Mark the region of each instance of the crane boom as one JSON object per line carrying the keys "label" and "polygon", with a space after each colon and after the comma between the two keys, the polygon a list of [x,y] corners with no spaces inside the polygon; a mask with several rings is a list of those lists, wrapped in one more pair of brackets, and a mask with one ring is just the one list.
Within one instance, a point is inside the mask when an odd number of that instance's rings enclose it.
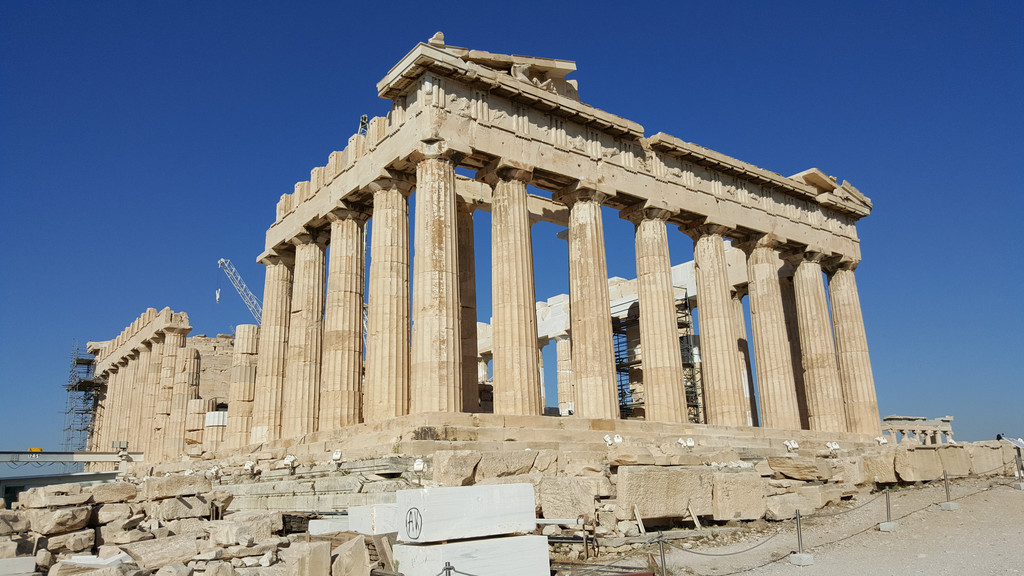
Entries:
{"label": "crane boom", "polygon": [[223,270],[255,319],[258,326],[261,322],[262,314],[262,305],[260,299],[255,296],[249,289],[230,261],[223,258],[218,261],[218,267]]}

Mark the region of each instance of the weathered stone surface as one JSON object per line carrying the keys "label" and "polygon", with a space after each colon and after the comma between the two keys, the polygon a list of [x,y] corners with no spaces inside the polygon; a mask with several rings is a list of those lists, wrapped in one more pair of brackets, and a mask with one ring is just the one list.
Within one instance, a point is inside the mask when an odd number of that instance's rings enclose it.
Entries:
{"label": "weathered stone surface", "polygon": [[867,455],[862,458],[867,481],[872,482],[889,484],[897,482],[894,463],[895,454],[895,450],[887,450],[880,453]]}
{"label": "weathered stone surface", "polygon": [[539,483],[537,493],[543,518],[560,518],[569,519],[584,516],[589,523],[594,521],[596,508],[594,495],[590,483],[583,478],[563,477],[543,477]]}
{"label": "weathered stone surface", "polygon": [[558,462],[558,475],[563,476],[595,476],[604,475],[608,467],[606,461],[606,454],[602,452],[564,452],[559,455]]}
{"label": "weathered stone surface", "polygon": [[329,542],[296,542],[287,548],[280,551],[280,557],[284,562],[289,576],[331,576],[331,548]]}
{"label": "weathered stone surface", "polygon": [[138,492],[138,488],[133,484],[125,482],[113,482],[93,486],[91,490],[93,503],[109,503],[126,502],[135,498]]}
{"label": "weathered stone surface", "polygon": [[610,466],[654,465],[655,461],[654,457],[648,449],[641,447],[628,447],[616,446],[610,449],[607,457]]}
{"label": "weathered stone surface", "polygon": [[81,529],[87,525],[91,514],[91,507],[87,506],[74,507],[51,510],[34,509],[27,511],[31,529],[39,534],[48,535],[66,533]]}
{"label": "weathered stone surface", "polygon": [[471,484],[475,476],[477,466],[481,459],[481,453],[476,451],[452,450],[435,451],[433,467],[433,480],[444,486],[461,486]]}
{"label": "weathered stone surface", "polygon": [[479,462],[476,467],[476,473],[475,477],[477,481],[490,478],[519,475],[529,473],[534,464],[537,453],[533,451],[497,451],[483,453]]}
{"label": "weathered stone surface", "polygon": [[227,520],[207,522],[203,527],[208,534],[210,542],[219,546],[232,546],[249,542],[260,542],[268,540],[273,536],[273,521],[268,517],[263,517],[244,522],[238,522]]}
{"label": "weathered stone surface", "polygon": [[706,469],[685,467],[621,466],[618,471],[616,510],[616,518],[620,520],[631,519],[634,515],[633,506],[637,506],[642,518],[672,518],[689,516],[688,507],[698,516],[712,514],[712,472]]}
{"label": "weathered stone surface", "polygon": [[713,474],[712,514],[715,520],[752,520],[760,518],[765,514],[765,481],[756,473],[737,473],[719,472]]}
{"label": "weathered stone surface", "polygon": [[177,535],[204,536],[205,532],[204,528],[205,520],[198,518],[183,518],[169,521],[165,524],[172,534]]}
{"label": "weathered stone surface", "polygon": [[957,445],[948,445],[937,449],[942,468],[951,475],[966,475],[970,474],[971,468],[971,459],[965,447]]}
{"label": "weathered stone surface", "polygon": [[484,486],[484,485],[507,484],[528,483],[533,484],[536,489],[544,475],[537,472],[529,472],[531,473],[511,476],[494,477],[483,479],[474,484]]}
{"label": "weathered stone surface", "polygon": [[209,492],[212,488],[210,480],[202,476],[197,475],[187,476],[180,475],[157,478],[150,478],[143,482],[141,491],[143,499],[152,500],[182,496],[193,496]]}
{"label": "weathered stone surface", "polygon": [[936,450],[928,448],[906,448],[899,446],[896,451],[894,464],[896,472],[900,479],[906,482],[931,481],[942,477],[943,472],[942,465]]}
{"label": "weathered stone surface", "polygon": [[831,469],[831,477],[832,481],[852,486],[861,485],[868,481],[865,471],[865,467],[862,459],[857,457],[851,457],[849,458],[836,459],[830,461]]}
{"label": "weathered stone surface", "polygon": [[163,499],[152,503],[149,507],[149,516],[161,520],[171,520],[185,518],[209,518],[211,511],[210,503],[203,496],[188,496]]}
{"label": "weathered stone surface", "polygon": [[17,550],[18,546],[16,542],[12,541],[0,541],[0,559],[9,558],[13,558],[17,556]]}
{"label": "weathered stone surface", "polygon": [[180,562],[176,562],[165,565],[158,570],[157,569],[156,576],[192,576],[193,570]]}
{"label": "weathered stone surface", "polygon": [[223,558],[228,559],[236,558],[257,557],[262,556],[267,553],[275,551],[282,546],[286,546],[291,542],[285,537],[273,537],[265,541],[259,542],[252,546],[229,546],[224,549],[224,554]]}
{"label": "weathered stone surface", "polygon": [[[66,484],[55,487],[43,487],[31,488],[20,493],[18,501],[22,508],[43,508],[77,506],[90,501],[91,494],[83,493],[77,484]],[[74,486],[78,487],[77,491],[72,490],[68,492],[53,489]]]}
{"label": "weathered stone surface", "polygon": [[539,450],[533,466],[533,471],[537,472],[553,474],[557,471],[558,451],[554,450]]}
{"label": "weathered stone surface", "polygon": [[362,536],[355,536],[334,548],[331,553],[334,558],[331,568],[331,576],[370,576],[371,563],[365,541]]}
{"label": "weathered stone surface", "polygon": [[4,536],[15,533],[27,531],[30,527],[28,516],[21,512],[0,509],[0,536]]}
{"label": "weathered stone surface", "polygon": [[991,475],[1000,473],[1003,469],[1003,460],[1001,448],[997,444],[993,445],[982,443],[971,443],[966,445],[967,450],[971,460],[971,473],[977,475]]}
{"label": "weathered stone surface", "polygon": [[205,573],[204,571],[204,576],[236,576],[237,573],[229,562],[216,561],[207,563]]}
{"label": "weathered stone surface", "polygon": [[811,458],[792,455],[768,457],[768,463],[772,470],[789,478],[812,481],[817,480],[827,480],[831,477],[828,463],[816,458]]}
{"label": "weathered stone surface", "polygon": [[280,511],[245,510],[230,514],[224,519],[235,522],[250,522],[265,519],[269,520],[272,532],[280,532],[283,528],[283,517]]}
{"label": "weathered stone surface", "polygon": [[152,533],[137,529],[131,529],[123,530],[118,527],[106,525],[108,526],[100,526],[95,529],[95,543],[101,545],[119,545],[152,539],[156,536]]}
{"label": "weathered stone surface", "polygon": [[200,551],[195,536],[182,535],[153,540],[133,543],[122,546],[123,550],[132,557],[141,568],[149,570],[155,570],[161,567],[174,562],[187,562]]}
{"label": "weathered stone surface", "polygon": [[91,525],[99,525],[127,519],[132,517],[132,509],[130,505],[123,503],[109,503],[107,504],[101,504],[93,507],[90,522]]}
{"label": "weathered stone surface", "polygon": [[50,536],[47,538],[46,547],[51,553],[74,552],[79,552],[85,550],[91,550],[95,541],[95,534],[93,529],[87,528],[79,531]]}
{"label": "weathered stone surface", "polygon": [[34,573],[35,569],[35,557],[18,558],[0,559],[0,574],[5,575],[28,575]]}

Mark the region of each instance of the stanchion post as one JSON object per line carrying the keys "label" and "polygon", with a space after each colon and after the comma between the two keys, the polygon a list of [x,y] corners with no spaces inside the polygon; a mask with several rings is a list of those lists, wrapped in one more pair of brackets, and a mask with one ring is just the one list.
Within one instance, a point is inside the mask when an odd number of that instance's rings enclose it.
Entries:
{"label": "stanchion post", "polygon": [[658,539],[661,567],[661,576],[667,576],[667,571],[665,555],[665,547],[663,533],[659,529]]}
{"label": "stanchion post", "polygon": [[890,490],[887,486],[885,490],[886,510],[886,521],[879,524],[879,530],[883,532],[895,532],[898,527],[898,523],[892,521],[891,514],[891,509]]}
{"label": "stanchion post", "polygon": [[1016,454],[1015,458],[1016,464],[1016,478],[1013,487],[1019,490],[1024,490],[1024,458],[1022,458],[1022,451],[1020,447],[1016,447]]}
{"label": "stanchion post", "polygon": [[443,570],[444,575],[447,576],[451,576],[454,570],[454,568],[451,564],[450,562],[446,561]]}
{"label": "stanchion post", "polygon": [[804,553],[803,549],[802,526],[800,510],[798,508],[795,512],[797,536],[798,550],[796,553],[791,553],[789,557],[791,564],[801,566],[813,565],[813,555],[808,553]]}
{"label": "stanchion post", "polygon": [[947,511],[954,511],[959,509],[959,504],[951,501],[950,496],[950,490],[949,485],[948,474],[944,469],[943,476],[945,486],[946,500],[940,504],[940,509]]}

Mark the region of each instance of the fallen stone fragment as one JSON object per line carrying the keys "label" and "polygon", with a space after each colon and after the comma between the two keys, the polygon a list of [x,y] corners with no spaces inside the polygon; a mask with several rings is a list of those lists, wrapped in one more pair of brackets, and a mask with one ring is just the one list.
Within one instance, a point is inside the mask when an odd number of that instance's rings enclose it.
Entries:
{"label": "fallen stone fragment", "polygon": [[91,490],[92,498],[93,503],[113,503],[126,502],[135,498],[138,492],[138,488],[133,484],[125,482],[112,482],[93,486]]}
{"label": "fallen stone fragment", "polygon": [[39,534],[48,535],[66,533],[84,528],[88,523],[91,513],[91,506],[81,506],[77,507],[48,510],[36,509],[27,511],[31,529]]}
{"label": "fallen stone fragment", "polygon": [[184,535],[127,544],[121,548],[132,557],[141,568],[149,570],[155,570],[163,566],[176,562],[183,563],[188,561],[199,552],[197,541],[195,537],[190,535]]}

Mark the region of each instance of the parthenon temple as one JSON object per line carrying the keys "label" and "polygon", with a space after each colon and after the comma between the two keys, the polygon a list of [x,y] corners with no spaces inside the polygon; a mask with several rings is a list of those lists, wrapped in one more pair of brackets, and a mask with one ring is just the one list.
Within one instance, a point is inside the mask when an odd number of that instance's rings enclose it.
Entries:
{"label": "parthenon temple", "polygon": [[[261,324],[238,326],[232,341],[205,353],[186,341],[190,321],[184,313],[148,311],[115,340],[92,344],[107,391],[93,423],[92,446],[125,440],[155,461],[178,458],[197,442],[209,450],[277,441],[418,414],[491,412],[504,417],[544,417],[541,347],[555,340],[558,357],[558,410],[547,418],[613,421],[626,417],[671,425],[823,432],[865,443],[882,433],[855,274],[861,256],[855,223],[871,212],[871,201],[853,186],[814,168],[786,177],[660,132],[646,137],[643,125],[581,103],[571,61],[497,54],[446,45],[439,35],[411,49],[376,86],[379,96],[392,102],[387,117],[376,117],[279,200],[259,260],[265,267]],[[569,294],[537,303],[534,263],[550,257],[533,251],[532,225],[538,221],[563,226],[568,247]],[[609,279],[601,209],[614,209],[635,228],[636,278],[623,289]],[[474,270],[473,218],[476,211],[490,211],[492,270]],[[669,252],[670,234],[692,238],[694,262],[673,268]],[[476,296],[481,279],[492,290],[492,322],[478,327]],[[200,383],[207,358],[226,366],[217,384]],[[631,348],[624,371],[614,349],[619,328]],[[743,298],[748,298],[751,341],[748,345]]]}

